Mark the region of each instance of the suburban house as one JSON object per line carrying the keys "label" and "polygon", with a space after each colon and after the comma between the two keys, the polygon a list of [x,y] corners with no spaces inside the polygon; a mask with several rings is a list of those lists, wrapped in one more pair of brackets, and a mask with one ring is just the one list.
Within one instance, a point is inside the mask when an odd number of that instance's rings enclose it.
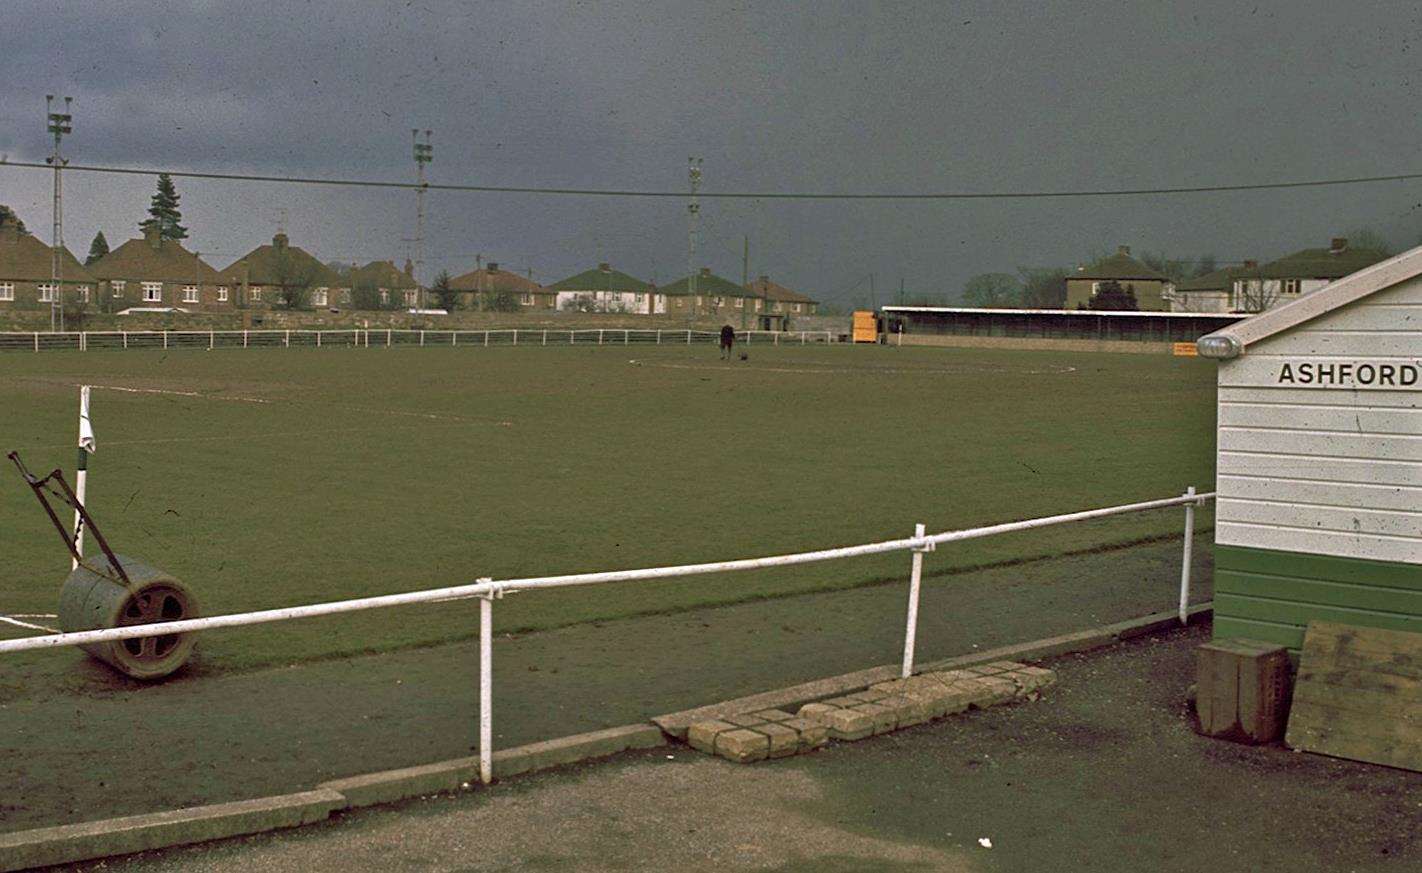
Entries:
{"label": "suburban house", "polygon": [[551,310],[557,307],[557,293],[523,276],[507,271],[501,270],[498,263],[490,262],[486,267],[465,273],[451,279],[450,285],[453,290],[460,292],[460,303],[464,308],[475,309],[488,308],[492,297],[506,294],[511,296],[521,309]]}
{"label": "suburban house", "polygon": [[142,239],[130,239],[89,266],[89,272],[101,282],[99,305],[104,311],[119,311],[135,308],[169,308],[187,311],[219,311],[230,309],[234,303],[231,287],[216,270],[176,240],[161,239],[157,228],[146,228]]}
{"label": "suburban house", "polygon": [[1170,309],[1169,297],[1175,286],[1168,277],[1131,256],[1129,246],[1121,245],[1115,254],[1099,260],[1090,265],[1080,266],[1075,273],[1066,277],[1067,293],[1065,305],[1067,309],[1090,309],[1089,303],[1104,282],[1114,281],[1133,292],[1139,311],[1166,311]]}
{"label": "suburban house", "polygon": [[1246,260],[1242,266],[1223,268],[1177,283],[1170,298],[1170,312],[1227,313],[1234,311],[1233,304],[1235,297],[1235,282],[1251,276],[1258,276],[1259,267],[1256,260]]}
{"label": "suburban house", "polygon": [[1387,255],[1373,249],[1350,247],[1346,238],[1333,238],[1327,248],[1304,249],[1237,276],[1233,284],[1230,310],[1238,312],[1262,312],[1318,290],[1333,281],[1384,260]]}
{"label": "suburban house", "polygon": [[341,276],[300,247],[291,246],[287,234],[277,233],[270,244],[258,247],[228,266],[220,274],[223,284],[233,289],[237,305],[268,307],[285,305],[287,294],[304,295],[306,304],[317,309],[337,305],[350,299],[350,287]]}
{"label": "suburban house", "polygon": [[418,302],[418,284],[412,274],[414,265],[407,261],[405,269],[397,268],[392,260],[376,260],[353,270],[349,278],[353,295],[342,299],[357,308],[366,309],[387,308],[391,306],[415,307]]}
{"label": "suburban house", "polygon": [[656,287],[612,268],[605,261],[596,267],[554,283],[546,290],[554,292],[557,310],[646,314],[661,314],[666,312],[666,297],[656,292]]}
{"label": "suburban house", "polygon": [[[49,308],[56,296],[52,273],[53,249],[30,234],[21,232],[18,223],[0,219],[0,310]],[[98,288],[98,281],[91,272],[79,263],[67,249],[61,251],[62,267],[60,281],[66,301],[90,302]]]}
{"label": "suburban house", "polygon": [[818,302],[809,297],[770,280],[767,275],[761,275],[747,286],[751,295],[757,299],[758,327],[765,330],[779,329],[785,327],[788,319],[794,316],[817,314]]}
{"label": "suburban house", "polygon": [[683,277],[659,289],[659,295],[665,299],[665,311],[675,314],[687,314],[693,306],[695,314],[738,319],[744,314],[753,314],[761,301],[751,296],[751,292],[743,286],[712,273],[709,267],[702,267],[696,277],[696,286],[693,300],[690,277]]}

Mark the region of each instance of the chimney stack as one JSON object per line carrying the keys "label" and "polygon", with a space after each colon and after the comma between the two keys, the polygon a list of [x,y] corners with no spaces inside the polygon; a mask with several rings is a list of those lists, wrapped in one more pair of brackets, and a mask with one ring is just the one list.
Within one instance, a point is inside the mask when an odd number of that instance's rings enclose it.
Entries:
{"label": "chimney stack", "polygon": [[602,272],[611,272],[611,268],[609,262],[600,262],[598,265],[598,270]]}
{"label": "chimney stack", "polygon": [[709,267],[702,267],[700,270],[700,277],[711,277],[711,271]]}
{"label": "chimney stack", "polygon": [[1130,255],[1130,247],[1127,245],[1118,245],[1118,254],[1128,256]]}
{"label": "chimney stack", "polygon": [[161,247],[161,241],[159,229],[155,226],[150,226],[143,228],[144,238],[145,242],[152,248],[156,250]]}
{"label": "chimney stack", "polygon": [[283,250],[287,248],[289,241],[288,236],[284,233],[278,233],[274,235],[272,242],[274,248],[278,250]]}
{"label": "chimney stack", "polygon": [[1258,260],[1246,259],[1243,263],[1243,269],[1250,271],[1258,270]]}
{"label": "chimney stack", "polygon": [[489,273],[495,273],[499,271],[499,266],[497,262],[490,261],[488,265],[487,269]]}
{"label": "chimney stack", "polygon": [[1330,248],[1330,254],[1339,254],[1347,250],[1348,242],[1347,238],[1332,238]]}

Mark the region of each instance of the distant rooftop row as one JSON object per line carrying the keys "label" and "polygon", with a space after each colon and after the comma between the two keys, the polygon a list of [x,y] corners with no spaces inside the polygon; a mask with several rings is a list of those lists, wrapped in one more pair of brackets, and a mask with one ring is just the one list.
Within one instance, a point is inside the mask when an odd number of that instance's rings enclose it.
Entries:
{"label": "distant rooftop row", "polygon": [[1066,309],[1089,308],[1103,286],[1113,282],[1132,291],[1139,310],[1204,313],[1259,313],[1321,288],[1328,283],[1385,259],[1388,254],[1372,249],[1350,247],[1347,238],[1333,238],[1327,248],[1306,248],[1265,264],[1249,260],[1240,265],[1220,269],[1178,283],[1131,256],[1129,246],[1120,246],[1115,254],[1083,267],[1067,277]]}
{"label": "distant rooftop row", "polygon": [[[168,307],[192,311],[217,311],[248,307],[346,307],[368,309],[412,308],[422,301],[408,260],[402,270],[388,259],[337,272],[278,232],[271,243],[257,247],[222,270],[216,270],[175,240],[162,238],[157,229],[148,229],[142,238],[131,239],[86,266],[65,249],[62,253],[62,286],[65,303],[93,304],[104,310]],[[789,316],[815,314],[818,302],[762,276],[743,286],[702,269],[696,277],[694,293],[690,276],[660,287],[616,270],[606,263],[546,286],[492,264],[452,278],[449,286],[464,307],[477,308],[496,300],[500,308],[682,315],[754,317],[757,326],[768,330],[784,327]],[[52,283],[52,248],[10,221],[0,220],[0,308],[49,307],[59,289]]]}

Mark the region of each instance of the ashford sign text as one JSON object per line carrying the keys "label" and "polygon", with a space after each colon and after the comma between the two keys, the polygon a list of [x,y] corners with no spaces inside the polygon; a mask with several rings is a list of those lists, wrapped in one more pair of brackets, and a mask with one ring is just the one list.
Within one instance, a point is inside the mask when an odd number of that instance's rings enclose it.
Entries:
{"label": "ashford sign text", "polygon": [[1303,359],[1286,361],[1280,364],[1276,381],[1279,386],[1313,388],[1377,389],[1400,388],[1417,388],[1422,382],[1422,362],[1403,360],[1344,360],[1332,359],[1314,360]]}

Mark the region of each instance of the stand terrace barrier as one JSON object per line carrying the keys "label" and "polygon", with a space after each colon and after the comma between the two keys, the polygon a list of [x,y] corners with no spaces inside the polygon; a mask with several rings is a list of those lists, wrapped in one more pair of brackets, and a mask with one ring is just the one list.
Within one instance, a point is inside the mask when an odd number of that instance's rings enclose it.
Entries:
{"label": "stand terrace barrier", "polygon": [[905,640],[901,675],[906,678],[912,674],[923,554],[937,549],[937,545],[1098,518],[1180,506],[1185,508],[1184,540],[1178,615],[1183,625],[1187,618],[1195,508],[1216,496],[1213,492],[1197,494],[1193,486],[1182,496],[927,535],[922,524],[916,525],[913,537],[789,554],[686,565],[503,580],[483,577],[473,584],[250,612],[86,631],[52,634],[0,641],[0,654],[209,630],[422,603],[480,598],[480,704],[479,749],[481,782],[492,781],[492,602],[512,593],[544,589],[761,569],[835,560],[900,551],[912,552]]}
{"label": "stand terrace barrier", "polygon": [[[452,329],[382,329],[352,328],[324,330],[293,329],[233,330],[154,330],[55,332],[0,332],[0,351],[74,351],[132,349],[213,349],[290,347],[329,348],[419,346],[486,347],[493,345],[560,345],[581,346],[716,343],[720,333],[713,331],[621,328],[456,330]],[[776,332],[737,330],[737,341],[749,345],[799,345],[836,343],[838,337],[831,331]]]}

